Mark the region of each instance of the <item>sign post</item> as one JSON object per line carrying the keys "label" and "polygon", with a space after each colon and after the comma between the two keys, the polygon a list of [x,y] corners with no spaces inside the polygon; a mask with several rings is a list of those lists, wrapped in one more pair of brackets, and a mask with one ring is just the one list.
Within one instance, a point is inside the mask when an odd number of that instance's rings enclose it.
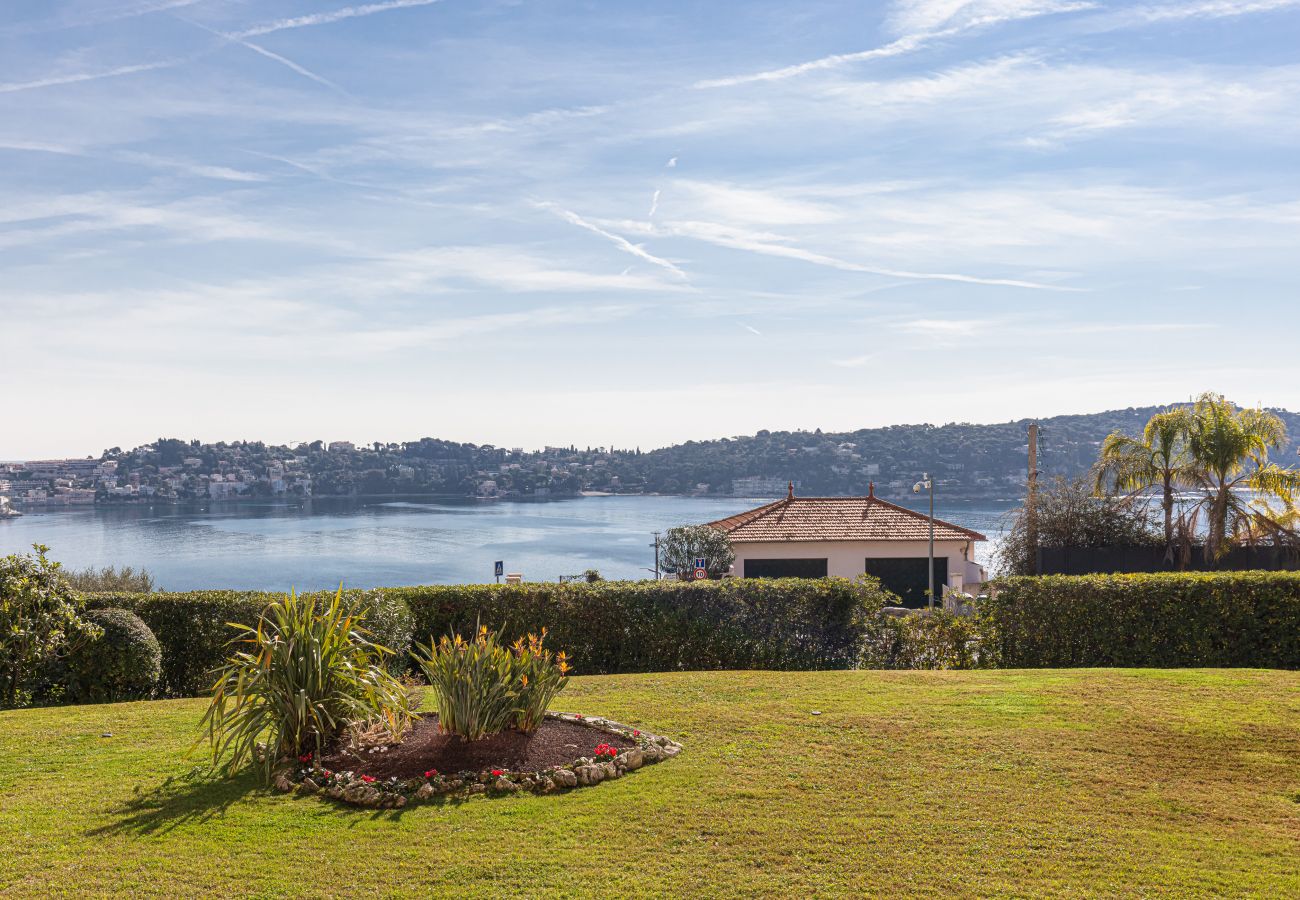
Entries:
{"label": "sign post", "polygon": [[504,561],[496,561],[494,567],[494,574],[496,579],[496,583],[500,584],[500,580],[504,572]]}

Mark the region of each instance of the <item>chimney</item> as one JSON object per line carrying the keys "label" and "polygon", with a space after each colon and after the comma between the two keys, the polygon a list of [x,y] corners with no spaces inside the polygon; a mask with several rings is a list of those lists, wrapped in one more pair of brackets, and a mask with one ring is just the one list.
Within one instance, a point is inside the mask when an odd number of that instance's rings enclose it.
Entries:
{"label": "chimney", "polygon": [[875,499],[874,481],[869,481],[869,490],[868,499]]}
{"label": "chimney", "polygon": [[794,492],[793,483],[791,480],[788,484],[788,490],[787,499],[790,500],[794,499]]}

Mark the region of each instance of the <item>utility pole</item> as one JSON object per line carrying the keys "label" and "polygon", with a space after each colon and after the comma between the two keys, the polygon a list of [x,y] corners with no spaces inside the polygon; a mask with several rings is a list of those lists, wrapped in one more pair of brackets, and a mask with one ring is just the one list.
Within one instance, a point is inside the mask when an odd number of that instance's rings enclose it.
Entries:
{"label": "utility pole", "polygon": [[653,545],[648,545],[653,547],[655,552],[654,567],[654,575],[656,581],[660,580],[660,556],[659,552],[660,532],[655,532]]}
{"label": "utility pole", "polygon": [[934,608],[935,589],[934,576],[934,542],[935,538],[934,501],[934,481],[928,473],[924,473],[922,481],[915,484],[913,488],[914,493],[919,493],[923,490],[929,490],[929,543],[928,566],[928,609],[932,612]]}
{"label": "utility pole", "polygon": [[1035,571],[1039,573],[1037,526],[1036,515],[1038,468],[1037,462],[1039,425],[1035,422],[1031,422],[1028,427],[1028,464],[1026,510],[1026,528],[1029,546],[1033,554]]}

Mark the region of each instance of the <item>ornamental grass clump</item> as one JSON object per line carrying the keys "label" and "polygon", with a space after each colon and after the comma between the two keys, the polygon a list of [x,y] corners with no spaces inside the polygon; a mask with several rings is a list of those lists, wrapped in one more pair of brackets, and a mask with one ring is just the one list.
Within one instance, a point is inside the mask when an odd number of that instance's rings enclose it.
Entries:
{"label": "ornamental grass clump", "polygon": [[419,647],[416,659],[423,670],[435,699],[441,730],[471,742],[498,734],[510,727],[525,733],[533,733],[543,721],[549,704],[567,683],[570,666],[566,653],[547,650],[544,646],[545,630],[539,635],[531,634],[508,647],[502,644],[499,634],[481,626],[473,639],[466,640],[459,635],[446,636],[426,647]]}
{"label": "ornamental grass clump", "polygon": [[369,631],[362,626],[364,612],[350,612],[340,590],[332,599],[291,594],[267,607],[255,626],[230,623],[241,634],[229,643],[239,647],[220,670],[212,689],[212,701],[203,719],[215,766],[225,757],[225,771],[232,772],[257,755],[259,740],[267,743],[261,760],[263,775],[268,781],[280,761],[314,753],[316,758],[350,725],[381,720],[395,737],[408,726],[412,715],[407,688],[385,668],[390,650],[373,642]]}

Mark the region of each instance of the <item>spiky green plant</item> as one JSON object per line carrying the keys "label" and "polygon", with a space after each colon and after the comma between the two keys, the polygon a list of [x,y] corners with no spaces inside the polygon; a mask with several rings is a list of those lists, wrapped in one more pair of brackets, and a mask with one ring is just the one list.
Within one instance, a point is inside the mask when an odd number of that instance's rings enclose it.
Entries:
{"label": "spiky green plant", "polygon": [[498,635],[481,626],[475,636],[467,641],[457,634],[426,646],[417,646],[415,658],[423,670],[435,699],[441,730],[472,742],[499,733],[512,724],[517,712],[519,695],[513,654],[499,641]]}
{"label": "spiky green plant", "polygon": [[552,700],[567,685],[569,666],[565,651],[554,653],[543,646],[547,630],[543,628],[540,635],[529,633],[526,638],[520,638],[511,647],[514,658],[514,670],[518,685],[518,707],[514,725],[522,732],[531,733],[539,727]]}
{"label": "spiky green plant", "polygon": [[255,757],[257,742],[265,740],[267,750],[261,761],[262,776],[269,781],[279,761],[312,752],[318,756],[347,725],[381,719],[395,735],[405,728],[413,714],[405,687],[383,666],[388,650],[372,641],[370,633],[361,625],[365,612],[349,612],[340,591],[327,601],[292,593],[268,606],[255,626],[230,623],[240,634],[230,642],[236,649],[212,686],[212,701],[202,720],[215,767],[225,761],[223,768],[230,774]]}

